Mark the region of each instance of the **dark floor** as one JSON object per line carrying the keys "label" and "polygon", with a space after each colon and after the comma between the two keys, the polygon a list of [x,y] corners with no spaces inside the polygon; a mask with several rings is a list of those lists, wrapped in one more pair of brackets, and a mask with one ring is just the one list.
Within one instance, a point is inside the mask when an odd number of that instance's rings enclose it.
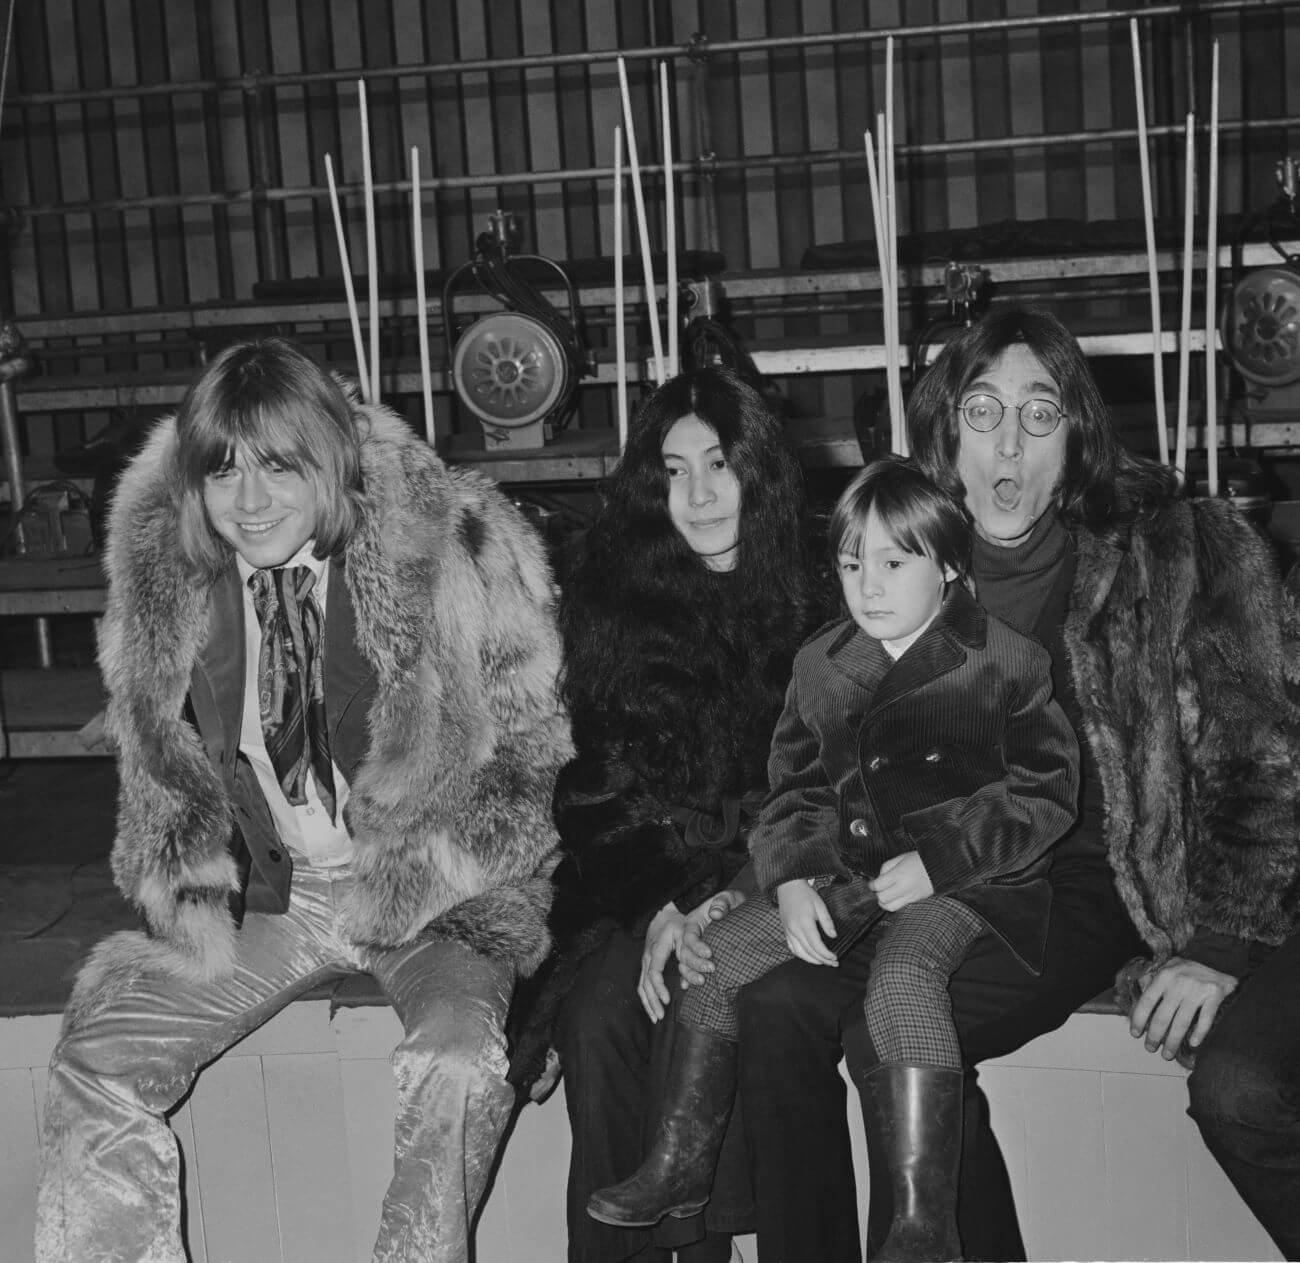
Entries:
{"label": "dark floor", "polygon": [[134,915],[113,887],[108,866],[115,814],[116,772],[112,759],[8,761],[0,764],[0,1015],[59,1012],[66,1001],[73,977],[88,948],[107,932],[137,925]]}

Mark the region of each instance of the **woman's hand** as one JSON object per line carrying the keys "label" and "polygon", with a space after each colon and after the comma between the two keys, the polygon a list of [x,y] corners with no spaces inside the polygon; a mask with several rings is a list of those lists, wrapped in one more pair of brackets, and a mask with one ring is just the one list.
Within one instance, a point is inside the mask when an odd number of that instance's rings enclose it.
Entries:
{"label": "woman's hand", "polygon": [[677,949],[680,982],[683,990],[703,984],[705,974],[713,971],[712,950],[703,940],[704,931],[713,923],[721,919],[745,901],[745,895],[740,891],[724,889],[702,903],[686,915],[686,923],[682,940]]}
{"label": "woman's hand", "polygon": [[1160,1051],[1163,1058],[1170,1061],[1176,1058],[1185,1040],[1191,1049],[1196,1049],[1208,1033],[1221,1004],[1236,988],[1238,980],[1234,977],[1197,962],[1173,956],[1143,984],[1143,993],[1133,1008],[1130,1018],[1130,1031],[1134,1038],[1145,1037],[1147,1052]]}
{"label": "woman's hand", "polygon": [[640,1000],[651,1021],[657,1023],[665,1014],[670,995],[663,978],[663,970],[670,956],[677,952],[680,946],[687,918],[670,902],[656,914],[647,930],[637,991]]}
{"label": "woman's hand", "polygon": [[833,938],[836,934],[833,918],[820,894],[805,879],[796,879],[777,886],[777,900],[789,948],[796,957],[811,964],[837,966],[839,961],[826,945],[823,936]]}

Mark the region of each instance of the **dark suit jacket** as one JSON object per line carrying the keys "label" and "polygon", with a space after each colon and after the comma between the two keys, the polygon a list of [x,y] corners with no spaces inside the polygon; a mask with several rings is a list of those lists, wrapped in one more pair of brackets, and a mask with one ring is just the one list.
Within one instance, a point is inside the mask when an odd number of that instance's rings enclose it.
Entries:
{"label": "dark suit jacket", "polygon": [[760,886],[769,892],[790,879],[876,873],[886,858],[917,850],[937,894],[952,895],[973,907],[1033,969],[1039,968],[1051,894],[1044,879],[1047,850],[1073,823],[1078,799],[1078,747],[1070,723],[1051,697],[1051,659],[1042,647],[985,612],[961,585],[954,584],[936,619],[897,662],[849,619],[810,640],[799,653],[769,761],[770,793],[749,843]]}
{"label": "dark suit jacket", "polygon": [[[230,845],[238,865],[244,894],[232,900],[232,910],[240,921],[245,910],[282,913],[288,906],[292,862],[275,829],[271,813],[250,763],[238,753],[245,686],[245,640],[242,590],[238,572],[233,563],[213,588],[208,639],[192,673],[189,697],[190,715],[234,805],[236,822]],[[332,759],[350,783],[368,748],[365,718],[375,687],[375,674],[357,651],[354,610],[339,559],[330,564],[325,625],[325,677],[326,711]]]}

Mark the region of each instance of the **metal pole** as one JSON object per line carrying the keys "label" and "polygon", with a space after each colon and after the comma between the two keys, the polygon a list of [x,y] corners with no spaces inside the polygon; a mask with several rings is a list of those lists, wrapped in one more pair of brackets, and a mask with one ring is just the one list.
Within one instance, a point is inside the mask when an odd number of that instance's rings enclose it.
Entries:
{"label": "metal pole", "polygon": [[693,70],[691,80],[691,93],[695,139],[695,164],[698,175],[704,223],[701,238],[707,250],[718,252],[716,189],[713,172],[715,155],[712,148],[710,116],[707,91],[710,57],[708,39],[698,34],[691,41],[692,52],[690,58]]}
{"label": "metal pole", "polygon": [[[349,82],[363,76],[367,80],[474,74],[504,70],[556,68],[610,62],[619,57],[630,60],[654,60],[692,55],[691,42],[635,48],[402,65],[366,69],[360,77],[356,69],[259,75],[263,88]],[[905,39],[980,33],[990,29],[987,18],[958,22],[934,22],[918,25],[712,42],[712,54],[789,50],[881,40],[886,38]],[[210,91],[244,91],[243,78],[194,80],[186,82],[32,93],[12,98],[19,106],[41,106],[92,100],[121,100],[139,97]],[[1043,14],[996,19],[999,32],[1113,22],[1183,16],[1188,9],[1185,2],[1057,14]],[[1198,16],[1296,7],[1300,0],[1203,0],[1197,7]]]}
{"label": "metal pole", "polygon": [[[14,537],[16,550],[20,554],[26,552],[26,541],[19,515],[26,498],[26,490],[21,460],[17,417],[11,381],[0,382],[0,446],[2,446],[6,477],[9,484],[12,509],[15,521]],[[47,617],[39,616],[34,619],[39,664],[43,668],[50,669],[53,660],[49,624]]]}
{"label": "metal pole", "polygon": [[[24,218],[196,206],[256,204],[258,200],[268,203],[324,198],[328,187],[311,185],[292,188],[264,188],[239,192],[160,196],[24,206]],[[1134,128],[1109,128],[1050,134],[1009,136],[972,140],[920,143],[895,146],[898,158],[1013,150],[1136,140],[1138,134]],[[443,190],[607,180],[613,175],[610,166],[444,177],[426,181],[424,187]],[[786,168],[847,161],[862,162],[859,148],[778,155],[758,155],[724,159],[705,154],[696,164],[696,174],[702,177],[721,171]],[[1292,128],[1300,124],[1300,117],[1283,116],[1265,119],[1221,121],[1220,136]],[[1147,127],[1151,138],[1182,137],[1185,127],[1180,123]],[[409,185],[395,181],[377,181],[372,185],[376,193],[409,193]],[[662,172],[661,164],[642,164],[643,174]],[[339,191],[359,190],[359,186],[340,185]]]}
{"label": "metal pole", "polygon": [[269,187],[268,147],[264,133],[267,125],[267,113],[264,108],[264,90],[260,74],[252,73],[244,78],[244,95],[250,151],[250,162],[253,187],[250,191],[254,218],[255,238],[265,278],[272,281],[278,280],[284,273],[268,195]]}

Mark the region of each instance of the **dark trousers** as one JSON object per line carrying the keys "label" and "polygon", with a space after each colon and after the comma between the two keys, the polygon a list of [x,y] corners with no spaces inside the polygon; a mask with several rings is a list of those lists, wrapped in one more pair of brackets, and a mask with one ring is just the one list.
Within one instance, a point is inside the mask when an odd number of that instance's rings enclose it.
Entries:
{"label": "dark trousers", "polygon": [[[709,1257],[713,1252],[704,1235],[752,1231],[754,1219],[740,1114],[734,1114],[719,1162],[713,1193],[704,1216],[689,1220],[665,1219],[657,1229],[624,1229],[598,1223],[586,1214],[587,1199],[594,1191],[625,1179],[641,1165],[653,1127],[658,1084],[664,1081],[676,1018],[676,976],[665,974],[675,1000],[664,1020],[652,1025],[635,994],[645,940],[617,930],[583,965],[562,1007],[556,1031],[556,1044],[563,1066],[565,1097],[573,1134],[566,1206],[570,1263],[614,1263],[634,1257],[655,1258],[654,1250],[678,1250],[680,1258]],[[698,1241],[693,1253],[683,1248]]]}
{"label": "dark trousers", "polygon": [[1286,1259],[1300,1259],[1300,930],[1296,932],[1241,984],[1199,1051],[1189,1083],[1190,1112],[1210,1150]]}
{"label": "dark trousers", "polygon": [[[843,1049],[856,1082],[876,1062],[861,1005],[871,967],[871,944],[864,943],[847,954],[836,969],[792,961],[743,990],[740,1001],[740,1086],[753,1165],[760,1263],[860,1263],[862,1251],[846,1115],[846,1091],[837,1067]],[[1011,1052],[1035,1037],[1060,1026],[1079,1005],[1110,985],[1119,966],[1143,947],[1114,889],[1109,867],[1100,855],[1057,860],[1052,876],[1053,900],[1042,975],[1035,978],[995,936],[980,937],[950,983],[954,1019],[967,1065]],[[987,1103],[970,1078],[965,1117],[958,1222],[967,1259],[1011,1260],[1025,1258],[1005,1165],[988,1122]]]}

